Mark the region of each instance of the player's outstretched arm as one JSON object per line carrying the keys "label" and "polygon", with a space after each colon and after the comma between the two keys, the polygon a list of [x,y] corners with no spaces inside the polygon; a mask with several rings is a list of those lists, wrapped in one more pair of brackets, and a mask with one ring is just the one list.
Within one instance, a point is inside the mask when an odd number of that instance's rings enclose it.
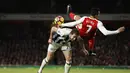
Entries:
{"label": "player's outstretched arm", "polygon": [[79,44],[82,49],[81,50],[85,53],[83,54],[88,55],[89,54],[85,47],[85,45],[83,39],[79,36],[78,35],[77,40]]}
{"label": "player's outstretched arm", "polygon": [[52,33],[57,31],[57,28],[53,26],[51,29],[50,34],[48,41],[49,44],[52,43]]}
{"label": "player's outstretched arm", "polygon": [[125,29],[125,27],[121,27],[116,30],[111,31],[106,29],[103,25],[103,23],[101,22],[99,22],[97,27],[105,36],[110,35],[117,34],[124,31]]}
{"label": "player's outstretched arm", "polygon": [[83,22],[86,17],[85,15],[84,17],[83,17],[76,21],[65,23],[62,24],[61,27],[73,27]]}
{"label": "player's outstretched arm", "polygon": [[67,15],[73,20],[78,20],[82,17],[80,15],[76,15],[76,14],[72,12],[72,8],[70,4],[68,5],[67,6]]}

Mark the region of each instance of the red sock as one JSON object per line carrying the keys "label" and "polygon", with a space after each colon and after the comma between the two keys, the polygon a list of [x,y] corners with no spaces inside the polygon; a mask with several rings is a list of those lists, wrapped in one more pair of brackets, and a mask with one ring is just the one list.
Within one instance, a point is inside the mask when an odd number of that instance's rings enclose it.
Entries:
{"label": "red sock", "polygon": [[69,15],[72,20],[74,20],[74,18],[75,14],[71,12],[70,11]]}
{"label": "red sock", "polygon": [[95,39],[93,38],[89,40],[88,41],[89,46],[88,44],[89,47],[90,48],[88,49],[92,51],[96,49],[94,47]]}

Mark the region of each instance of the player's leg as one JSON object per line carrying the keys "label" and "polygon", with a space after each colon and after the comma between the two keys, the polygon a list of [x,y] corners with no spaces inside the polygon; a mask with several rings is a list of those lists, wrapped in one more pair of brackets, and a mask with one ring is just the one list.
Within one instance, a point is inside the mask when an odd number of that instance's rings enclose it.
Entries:
{"label": "player's leg", "polygon": [[85,39],[87,37],[83,37],[79,36],[77,39],[77,40],[79,43],[80,48],[83,48],[79,50],[83,51],[84,54],[87,55],[89,54],[87,50],[88,49],[87,45],[88,47],[88,43],[85,42],[89,40]]}
{"label": "player's leg", "polygon": [[76,15],[76,14],[72,12],[72,8],[71,5],[67,5],[67,13],[72,20],[78,20],[82,17],[80,15]]}
{"label": "player's leg", "polygon": [[96,54],[94,47],[95,42],[95,38],[94,37],[89,40],[88,41],[89,54],[93,56],[97,55]]}
{"label": "player's leg", "polygon": [[69,15],[72,20],[79,20],[81,18],[80,15],[75,15],[74,13],[70,13]]}
{"label": "player's leg", "polygon": [[42,70],[50,60],[51,60],[53,56],[55,51],[56,51],[57,47],[53,47],[55,46],[51,44],[49,44],[48,49],[47,56],[44,58],[38,71],[38,73],[42,73]]}
{"label": "player's leg", "polygon": [[[65,57],[66,61],[64,68],[64,73],[69,73],[71,67],[72,59],[72,49],[71,51],[70,47],[66,46],[63,46],[62,49],[63,53]],[[63,49],[64,49],[64,50],[63,51]]]}

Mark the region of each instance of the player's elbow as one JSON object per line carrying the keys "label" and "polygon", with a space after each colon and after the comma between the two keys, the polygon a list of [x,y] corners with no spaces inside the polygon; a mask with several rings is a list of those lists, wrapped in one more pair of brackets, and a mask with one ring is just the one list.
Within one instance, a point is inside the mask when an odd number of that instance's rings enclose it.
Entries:
{"label": "player's elbow", "polygon": [[105,36],[109,35],[105,33],[104,33]]}
{"label": "player's elbow", "polygon": [[105,36],[107,36],[107,34],[102,34]]}
{"label": "player's elbow", "polygon": [[110,35],[106,32],[102,32],[104,36],[105,34],[105,36]]}

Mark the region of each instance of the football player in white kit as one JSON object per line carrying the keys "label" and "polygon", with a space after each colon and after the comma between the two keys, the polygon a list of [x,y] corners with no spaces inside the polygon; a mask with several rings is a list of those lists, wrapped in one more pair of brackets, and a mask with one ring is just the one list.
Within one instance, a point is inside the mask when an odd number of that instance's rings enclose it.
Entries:
{"label": "football player in white kit", "polygon": [[71,67],[72,52],[71,47],[71,41],[77,40],[76,39],[79,35],[79,31],[77,29],[63,28],[57,28],[53,27],[52,26],[51,31],[53,34],[52,39],[52,43],[49,43],[47,55],[43,60],[39,70],[38,69],[38,73],[42,73],[42,70],[45,66],[51,59],[53,56],[55,52],[58,48],[62,48],[60,49],[62,50],[66,60],[65,66],[65,70],[64,73],[69,73],[69,71]]}

